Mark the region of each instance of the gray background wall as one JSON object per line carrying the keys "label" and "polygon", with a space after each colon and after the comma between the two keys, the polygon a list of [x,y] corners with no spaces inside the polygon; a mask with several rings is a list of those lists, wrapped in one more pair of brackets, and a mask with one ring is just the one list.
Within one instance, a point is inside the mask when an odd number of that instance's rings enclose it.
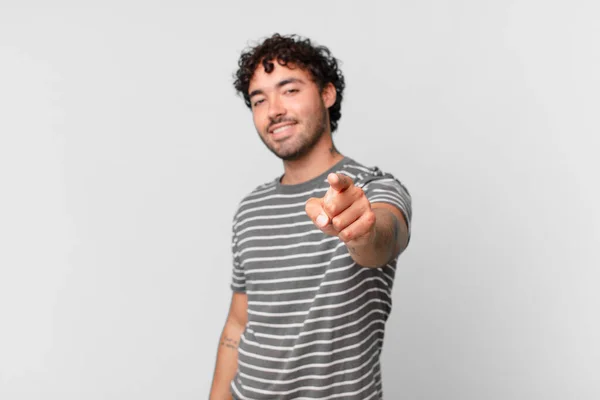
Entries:
{"label": "gray background wall", "polygon": [[396,174],[412,192],[414,204],[413,240],[401,259],[383,357],[384,389],[388,399],[596,399],[600,397],[599,255],[600,223],[598,179],[600,61],[597,1],[489,1],[350,2],[346,1],[173,2],[30,2],[0,1],[0,399],[206,399],[212,376],[217,343],[230,301],[230,220],[239,199],[255,186],[281,173],[281,163],[264,148],[253,128],[250,114],[230,85],[240,51],[251,41],[275,32],[304,34],[329,47],[342,62],[348,86],[336,145],[343,153]]}

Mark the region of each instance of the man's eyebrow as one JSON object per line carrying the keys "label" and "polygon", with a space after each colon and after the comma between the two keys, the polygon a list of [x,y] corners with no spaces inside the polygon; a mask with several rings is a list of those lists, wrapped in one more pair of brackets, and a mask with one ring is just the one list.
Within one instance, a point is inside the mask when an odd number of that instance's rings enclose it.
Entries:
{"label": "man's eyebrow", "polygon": [[[292,78],[288,78],[284,79],[276,84],[276,88],[280,88],[288,84],[293,83],[298,83],[303,84],[305,83],[302,79],[298,78],[290,77]],[[249,98],[253,98],[252,97],[257,95],[264,94],[264,92],[260,89],[256,89],[249,94]]]}
{"label": "man's eyebrow", "polygon": [[253,91],[249,94],[249,98],[253,98],[251,97],[261,94],[263,94],[263,91],[259,89]]}
{"label": "man's eyebrow", "polygon": [[288,78],[281,81],[275,86],[278,88],[280,88],[288,84],[293,83],[298,83],[303,84],[305,83],[302,79],[298,78],[290,77],[292,78]]}

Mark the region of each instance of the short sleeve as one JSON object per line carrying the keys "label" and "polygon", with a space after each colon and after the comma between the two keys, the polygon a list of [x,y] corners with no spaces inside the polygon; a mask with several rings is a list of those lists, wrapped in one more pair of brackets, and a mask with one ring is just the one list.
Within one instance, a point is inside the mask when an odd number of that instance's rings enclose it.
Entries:
{"label": "short sleeve", "polygon": [[231,246],[232,256],[232,275],[230,287],[235,292],[246,293],[245,274],[243,268],[241,264],[238,246],[238,239],[235,230],[235,220],[234,222],[232,232]]}
{"label": "short sleeve", "polygon": [[356,185],[362,188],[368,200],[372,203],[387,203],[396,206],[402,212],[407,224],[409,241],[411,233],[412,205],[411,196],[407,188],[396,178],[391,174],[383,172],[376,168],[372,168],[372,173],[359,175],[356,181]]}

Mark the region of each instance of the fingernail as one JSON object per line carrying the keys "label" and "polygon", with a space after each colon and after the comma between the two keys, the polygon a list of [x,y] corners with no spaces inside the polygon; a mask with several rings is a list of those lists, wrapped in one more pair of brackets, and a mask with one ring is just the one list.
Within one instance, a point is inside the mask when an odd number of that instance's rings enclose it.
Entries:
{"label": "fingernail", "polygon": [[319,226],[321,226],[321,227],[326,225],[328,218],[324,214],[320,214],[317,218],[317,220],[316,221]]}

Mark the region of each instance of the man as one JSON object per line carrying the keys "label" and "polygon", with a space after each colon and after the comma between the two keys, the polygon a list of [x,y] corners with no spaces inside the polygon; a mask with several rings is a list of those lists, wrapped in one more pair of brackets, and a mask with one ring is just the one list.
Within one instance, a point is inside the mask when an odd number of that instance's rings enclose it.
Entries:
{"label": "man", "polygon": [[232,297],[229,314],[221,336],[210,399],[381,399],[383,395],[380,360],[385,324],[391,310],[391,297],[397,259],[408,244],[410,236],[411,198],[405,187],[391,175],[373,167],[369,168],[338,152],[331,138],[340,118],[344,79],[336,60],[325,47],[313,45],[309,39],[276,34],[241,55],[235,86],[251,110],[255,127],[264,144],[282,160],[285,174],[256,188],[241,201],[233,219],[232,248],[233,256]]}

